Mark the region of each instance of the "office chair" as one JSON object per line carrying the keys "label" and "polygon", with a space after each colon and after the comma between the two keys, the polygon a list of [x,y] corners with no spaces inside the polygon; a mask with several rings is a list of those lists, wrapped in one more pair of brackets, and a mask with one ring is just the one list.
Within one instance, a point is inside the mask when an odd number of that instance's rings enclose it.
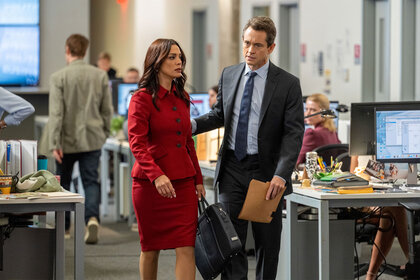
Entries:
{"label": "office chair", "polygon": [[341,170],[344,171],[350,171],[351,158],[348,152],[346,152],[341,154],[336,157],[336,162],[342,162],[342,165]]}
{"label": "office chair", "polygon": [[349,147],[348,144],[327,144],[329,145],[324,145],[316,148],[312,151],[317,152],[318,156],[322,157],[326,164],[329,166],[331,165],[331,158],[332,156],[334,160],[335,159],[340,155],[349,151]]}

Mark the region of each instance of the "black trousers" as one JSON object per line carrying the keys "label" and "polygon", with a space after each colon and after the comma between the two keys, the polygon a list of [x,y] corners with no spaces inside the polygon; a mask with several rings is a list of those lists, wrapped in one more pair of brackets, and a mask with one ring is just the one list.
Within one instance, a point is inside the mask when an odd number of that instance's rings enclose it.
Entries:
{"label": "black trousers", "polygon": [[[99,149],[95,151],[85,152],[68,154],[64,154],[62,160],[62,164],[59,164],[56,160],[57,174],[60,175],[61,184],[66,190],[70,190],[71,179],[74,163],[78,160],[81,178],[85,194],[85,222],[87,223],[90,217],[95,217],[99,220],[100,189],[98,169],[101,152]],[[66,212],[65,217],[65,228],[67,231],[70,227],[70,212]]]}
{"label": "black trousers", "polygon": [[[228,150],[224,157],[223,168],[219,182],[219,200],[228,212],[235,228],[242,243],[242,249],[240,253],[232,258],[232,260],[222,273],[222,280],[229,279],[234,280],[247,279],[248,267],[247,256],[245,250],[245,244],[247,237],[248,221],[237,218],[243,205],[248,189],[249,183],[252,179],[256,179],[266,181],[261,174],[257,155],[251,155],[247,157],[239,162],[236,158],[232,151]],[[267,280],[276,278],[280,247],[282,224],[282,219],[283,197],[280,202],[277,210],[273,215],[273,220],[270,224],[262,223],[252,222],[252,230],[255,243],[256,259],[257,257],[256,276],[256,280]]]}

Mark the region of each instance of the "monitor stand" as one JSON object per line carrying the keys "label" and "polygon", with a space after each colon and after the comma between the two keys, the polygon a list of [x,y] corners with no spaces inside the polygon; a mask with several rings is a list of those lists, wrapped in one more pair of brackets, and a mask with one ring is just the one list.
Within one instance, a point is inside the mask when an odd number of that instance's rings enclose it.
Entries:
{"label": "monitor stand", "polygon": [[408,166],[408,171],[407,184],[410,184],[417,185],[417,163],[409,163]]}

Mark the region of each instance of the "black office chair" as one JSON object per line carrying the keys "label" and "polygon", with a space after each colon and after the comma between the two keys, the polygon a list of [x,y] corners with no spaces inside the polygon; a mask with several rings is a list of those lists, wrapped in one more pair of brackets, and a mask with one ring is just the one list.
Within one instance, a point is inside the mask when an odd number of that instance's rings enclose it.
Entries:
{"label": "black office chair", "polygon": [[322,157],[326,164],[329,166],[331,165],[331,158],[332,156],[334,160],[335,159],[340,155],[349,151],[349,147],[348,144],[330,144],[318,147],[312,151],[317,152],[318,156]]}
{"label": "black office chair", "polygon": [[341,154],[336,157],[336,162],[342,162],[342,165],[341,170],[344,171],[350,171],[351,158],[348,152],[346,152]]}

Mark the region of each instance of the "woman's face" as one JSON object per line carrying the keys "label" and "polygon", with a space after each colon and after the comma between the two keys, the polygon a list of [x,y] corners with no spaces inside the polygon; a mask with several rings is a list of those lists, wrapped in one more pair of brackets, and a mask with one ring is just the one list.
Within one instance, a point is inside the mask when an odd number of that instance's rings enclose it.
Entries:
{"label": "woman's face", "polygon": [[181,77],[182,73],[182,67],[181,52],[178,46],[176,45],[172,45],[170,51],[168,55],[161,65],[158,75],[160,80],[163,78],[163,79],[167,79],[172,80]]}
{"label": "woman's face", "polygon": [[[321,107],[315,102],[308,99],[307,99],[306,103],[305,116],[313,114],[318,112],[321,111]],[[309,118],[306,118],[305,121],[306,124],[315,126],[323,121],[323,120],[320,114]]]}
{"label": "woman's face", "polygon": [[213,89],[209,89],[208,93],[209,95],[209,105],[211,109],[216,102],[217,100],[217,94]]}

